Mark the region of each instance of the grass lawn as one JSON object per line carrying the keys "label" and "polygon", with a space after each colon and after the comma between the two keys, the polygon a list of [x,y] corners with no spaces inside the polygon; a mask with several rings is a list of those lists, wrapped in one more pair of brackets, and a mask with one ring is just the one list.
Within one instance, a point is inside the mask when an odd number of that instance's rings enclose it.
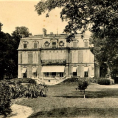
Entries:
{"label": "grass lawn", "polygon": [[80,118],[118,118],[118,85],[106,85],[108,86],[95,84],[90,84],[86,90],[86,98],[83,98],[83,93],[78,90],[74,89],[77,87],[77,83],[64,83],[57,85],[53,86],[49,86],[48,90],[47,97],[40,97],[32,99],[24,98],[20,98],[16,100],[15,99],[15,103],[22,105],[24,105],[30,107],[34,110],[34,113],[28,118],[38,118],[45,117],[43,118],[52,117],[66,117],[64,118],[68,117],[73,118],[71,117]]}

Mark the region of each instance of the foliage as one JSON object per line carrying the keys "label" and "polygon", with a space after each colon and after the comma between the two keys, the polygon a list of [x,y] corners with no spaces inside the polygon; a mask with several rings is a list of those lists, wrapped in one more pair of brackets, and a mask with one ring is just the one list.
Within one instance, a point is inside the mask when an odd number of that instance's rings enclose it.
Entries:
{"label": "foliage", "polygon": [[17,27],[16,26],[15,31],[13,31],[12,36],[15,37],[19,38],[20,36],[20,38],[24,37],[28,37],[31,33],[29,33],[29,29],[27,27],[23,26],[19,27]]}
{"label": "foliage", "polygon": [[105,78],[102,78],[98,79],[98,84],[103,85],[107,85],[114,84],[112,79]]}
{"label": "foliage", "polygon": [[89,79],[87,78],[78,78],[78,87],[77,86],[76,90],[79,89],[81,92],[84,91],[84,99],[85,97],[85,90],[89,84]]}
{"label": "foliage", "polygon": [[10,109],[11,102],[10,89],[9,85],[5,82],[1,82],[0,85],[0,114],[2,114],[6,116],[11,113],[11,107]]}
{"label": "foliage", "polygon": [[89,84],[89,83],[86,78],[79,78],[78,81],[78,89],[81,90],[85,90]]}
{"label": "foliage", "polygon": [[34,79],[28,78],[23,79],[25,78],[18,78],[10,80],[13,81],[18,84],[23,83],[29,83],[36,84],[36,81]]}
{"label": "foliage", "polygon": [[[101,65],[105,62],[106,62],[107,72],[109,75],[112,71],[112,68],[115,64],[117,61],[118,57],[117,53],[118,47],[118,22],[118,1],[116,0],[48,0],[44,1],[40,1],[35,7],[36,10],[39,15],[40,15],[46,11],[49,17],[49,12],[57,7],[61,7],[62,9],[60,16],[62,20],[66,20],[68,23],[64,30],[65,33],[69,34],[67,38],[67,42],[73,41],[73,39],[75,36],[75,34],[81,31],[80,35],[83,37],[85,32],[88,30],[90,30],[93,34],[91,38],[90,37],[91,43],[95,44],[94,45],[94,48],[92,49],[97,61]],[[111,62],[112,60],[112,64]]]}
{"label": "foliage", "polygon": [[13,99],[15,99],[21,97],[36,98],[39,96],[46,96],[47,88],[46,86],[36,84],[30,83],[13,83],[15,84],[11,84],[10,88],[11,92],[11,95]]}
{"label": "foliage", "polygon": [[[62,7],[62,12],[61,10],[60,16],[62,20],[67,20],[68,24],[65,28],[64,31],[64,32],[72,34],[71,35],[71,36],[76,33],[77,33],[78,29],[80,29],[82,34],[87,30],[90,29],[91,32],[93,32],[100,37],[104,38],[104,34],[103,32],[104,28],[106,29],[105,32],[105,37],[117,36],[118,35],[117,33],[118,21],[117,23],[118,17],[117,13],[118,5],[118,1],[116,0],[78,0],[47,0],[45,1],[40,1],[35,7],[36,10],[39,15],[47,11],[49,12],[57,7]],[[70,41],[72,38],[69,40]]]}
{"label": "foliage", "polygon": [[76,77],[73,77],[69,78],[63,81],[63,83],[68,83],[77,82],[78,78]]}
{"label": "foliage", "polygon": [[29,36],[30,33],[29,32],[28,28],[27,28],[23,26],[21,27],[16,27],[15,31],[13,31],[12,36],[10,34],[2,32],[0,32],[0,73],[1,71],[0,75],[0,79],[3,79],[5,75],[7,79],[15,77],[19,74],[17,72],[18,60],[18,53],[17,51],[21,36],[21,35],[26,37]]}
{"label": "foliage", "polygon": [[16,68],[15,69],[16,65],[16,64],[14,60],[14,54],[15,56],[14,52],[16,49],[14,47],[14,42],[11,36],[10,35],[10,34],[2,32],[0,32],[0,71],[1,71],[0,75],[0,79],[3,79],[3,76],[6,75],[10,77],[14,72]]}

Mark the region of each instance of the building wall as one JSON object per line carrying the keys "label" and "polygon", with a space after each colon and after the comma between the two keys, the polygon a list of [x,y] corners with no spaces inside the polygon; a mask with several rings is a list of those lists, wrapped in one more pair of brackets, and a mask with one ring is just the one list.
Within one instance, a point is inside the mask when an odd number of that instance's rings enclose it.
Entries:
{"label": "building wall", "polygon": [[[51,66],[60,64],[64,66],[65,66],[65,72],[66,76],[73,76],[73,67],[77,67],[76,72],[77,72],[77,76],[84,77],[84,67],[88,67],[88,76],[90,77],[94,77],[94,56],[91,52],[88,46],[89,45],[84,43],[87,42],[89,43],[87,39],[86,40],[80,39],[77,36],[77,40],[72,41],[74,42],[67,43],[65,39],[63,38],[47,38],[49,37],[43,38],[29,38],[31,37],[27,38],[21,39],[18,50],[18,77],[22,79],[23,75],[22,71],[23,67],[27,67],[27,77],[30,78],[33,76],[32,69],[35,65],[37,68],[36,73],[37,71],[37,77],[39,77],[39,78],[43,76],[43,73],[41,72],[43,64],[49,64],[50,61],[52,63]],[[52,48],[53,42],[56,42],[56,46],[54,49]],[[24,44],[26,43],[27,44],[27,48],[24,48]]]}

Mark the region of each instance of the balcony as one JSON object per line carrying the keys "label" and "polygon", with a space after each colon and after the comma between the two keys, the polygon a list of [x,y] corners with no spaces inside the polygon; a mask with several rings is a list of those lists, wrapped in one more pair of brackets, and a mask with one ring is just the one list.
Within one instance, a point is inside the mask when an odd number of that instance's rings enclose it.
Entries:
{"label": "balcony", "polygon": [[61,59],[59,60],[41,60],[42,65],[65,65],[66,64],[66,60],[65,59]]}

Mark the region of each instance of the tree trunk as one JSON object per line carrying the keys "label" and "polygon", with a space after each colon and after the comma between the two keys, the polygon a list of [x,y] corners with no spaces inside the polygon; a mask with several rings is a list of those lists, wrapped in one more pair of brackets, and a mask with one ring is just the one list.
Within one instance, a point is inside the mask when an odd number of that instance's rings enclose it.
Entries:
{"label": "tree trunk", "polygon": [[84,91],[84,99],[85,97],[85,89]]}

